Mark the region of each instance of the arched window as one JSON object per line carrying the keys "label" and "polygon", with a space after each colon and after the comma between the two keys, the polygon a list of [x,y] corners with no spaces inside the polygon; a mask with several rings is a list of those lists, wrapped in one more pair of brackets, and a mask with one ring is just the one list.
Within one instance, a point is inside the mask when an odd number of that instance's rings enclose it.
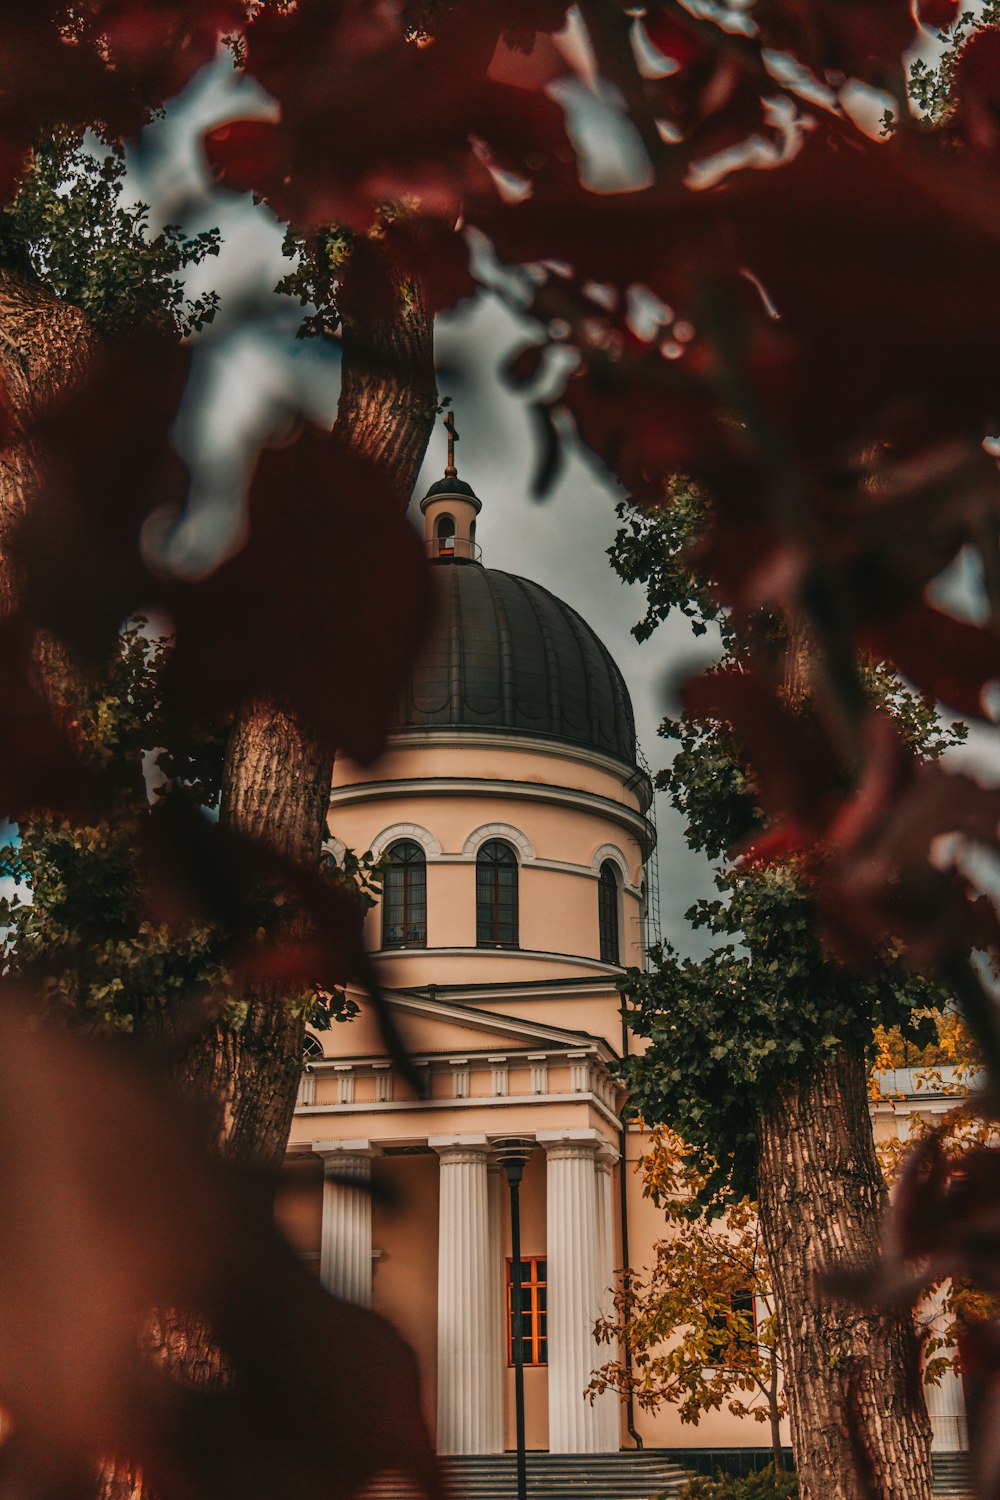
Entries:
{"label": "arched window", "polygon": [[324,1055],[322,1045],[318,1038],[314,1034],[307,1033],[304,1040],[303,1049],[303,1058],[306,1064],[322,1059]]}
{"label": "arched window", "polygon": [[389,864],[384,877],[382,948],[426,947],[426,865],[424,850],[412,840],[402,840],[391,845],[388,851]]}
{"label": "arched window", "polygon": [[436,533],[438,545],[438,554],[442,555],[454,552],[456,525],[453,517],[447,514],[440,516],[436,524]]}
{"label": "arched window", "polygon": [[518,865],[513,849],[507,844],[498,840],[489,840],[482,845],[477,854],[476,885],[476,907],[477,945],[491,947],[516,947],[518,943]]}
{"label": "arched window", "polygon": [[598,886],[599,908],[600,959],[614,965],[620,962],[619,953],[618,878],[616,868],[612,861],[606,860],[600,866]]}

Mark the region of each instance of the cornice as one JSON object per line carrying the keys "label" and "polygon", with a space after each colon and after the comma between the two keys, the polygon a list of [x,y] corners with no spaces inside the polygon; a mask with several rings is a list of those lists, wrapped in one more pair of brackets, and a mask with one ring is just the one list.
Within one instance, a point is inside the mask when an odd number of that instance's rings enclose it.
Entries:
{"label": "cornice", "polygon": [[575,1093],[556,1093],[437,1099],[411,1099],[339,1104],[298,1105],[295,1109],[295,1117],[314,1117],[325,1114],[339,1116],[351,1114],[360,1115],[418,1114],[433,1111],[448,1113],[454,1110],[473,1108],[505,1109],[511,1107],[559,1105],[564,1110],[568,1104],[585,1104],[590,1106],[618,1132],[622,1124],[621,1118],[591,1091]]}
{"label": "cornice", "polygon": [[507,731],[434,729],[420,728],[392,733],[387,740],[388,749],[433,748],[499,748],[516,752],[535,753],[582,764],[614,776],[626,790],[632,790],[646,809],[652,800],[652,788],[650,778],[641,768],[597,750],[527,733],[515,735]]}
{"label": "cornice", "polygon": [[620,977],[625,971],[626,966],[609,964],[603,961],[585,956],[520,948],[481,947],[473,944],[464,946],[391,948],[374,950],[374,957],[382,959],[402,959],[414,957],[468,955],[477,953],[494,957],[498,955],[523,957],[532,961],[578,964],[610,977]]}
{"label": "cornice", "polygon": [[439,777],[406,777],[351,783],[333,788],[330,795],[330,807],[391,799],[404,799],[415,796],[465,797],[473,795],[521,801],[536,801],[601,816],[630,832],[639,844],[644,859],[648,858],[655,844],[655,831],[646,817],[621,803],[598,794],[553,784],[488,778],[443,776]]}

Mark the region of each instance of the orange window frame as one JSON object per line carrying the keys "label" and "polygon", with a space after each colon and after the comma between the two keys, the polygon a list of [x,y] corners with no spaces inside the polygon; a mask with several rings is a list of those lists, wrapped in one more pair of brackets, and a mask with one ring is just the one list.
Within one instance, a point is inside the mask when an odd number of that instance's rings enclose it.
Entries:
{"label": "orange window frame", "polygon": [[[547,1327],[544,1333],[541,1325],[546,1312],[540,1305],[539,1291],[547,1290],[547,1261],[545,1256],[521,1256],[521,1265],[528,1268],[528,1279],[522,1279],[521,1288],[530,1292],[528,1307],[522,1311],[522,1336],[530,1345],[530,1357],[524,1360],[525,1367],[547,1365],[547,1358],[542,1359],[542,1347],[545,1343],[547,1355]],[[506,1261],[507,1355],[508,1366],[514,1366],[513,1302],[513,1258],[508,1256]],[[539,1266],[545,1266],[546,1274],[539,1277]]]}

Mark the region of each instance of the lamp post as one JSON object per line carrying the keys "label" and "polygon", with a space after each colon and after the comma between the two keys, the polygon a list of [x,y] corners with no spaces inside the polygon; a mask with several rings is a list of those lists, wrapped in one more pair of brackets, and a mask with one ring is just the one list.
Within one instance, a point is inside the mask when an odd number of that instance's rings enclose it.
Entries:
{"label": "lamp post", "polygon": [[510,1196],[512,1268],[511,1286],[512,1304],[512,1336],[515,1378],[517,1500],[527,1500],[526,1472],[523,1357],[522,1266],[521,1262],[519,1190],[525,1164],[536,1144],[533,1140],[515,1137],[493,1140],[493,1149],[503,1168],[508,1183]]}

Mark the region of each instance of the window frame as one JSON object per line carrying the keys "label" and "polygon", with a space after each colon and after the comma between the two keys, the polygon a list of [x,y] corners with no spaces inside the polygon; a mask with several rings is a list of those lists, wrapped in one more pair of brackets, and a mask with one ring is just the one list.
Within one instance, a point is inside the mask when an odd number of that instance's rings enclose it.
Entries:
{"label": "window frame", "polygon": [[[515,848],[505,839],[487,839],[479,847],[476,854],[476,946],[480,948],[501,949],[518,949],[519,945],[519,864]],[[513,873],[510,882],[512,897],[505,912],[501,874],[502,869]],[[481,921],[481,913],[488,908],[483,898],[483,885],[489,880],[488,904],[490,926],[488,935]],[[509,920],[511,936],[503,936],[505,914]],[[491,850],[502,850],[508,858],[492,857]]]}
{"label": "window frame", "polygon": [[599,954],[601,961],[621,967],[620,873],[614,861],[607,859],[600,864],[598,881]]}
{"label": "window frame", "polygon": [[[384,852],[390,861],[383,881],[382,900],[381,949],[393,951],[427,948],[427,909],[426,852],[418,842],[410,838],[401,838],[393,841]],[[422,907],[422,920],[419,938],[410,938],[407,933],[410,923],[410,905]],[[389,940],[390,914],[393,904],[400,906],[400,918],[391,925],[399,926],[404,935],[399,941]],[[401,881],[400,901],[391,903],[389,880],[391,871],[398,871]],[[393,860],[393,853],[403,847],[416,852],[406,860]],[[415,882],[418,888],[415,892],[412,888]]]}
{"label": "window frame", "polygon": [[[529,1280],[521,1279],[521,1290],[530,1289],[528,1311],[522,1310],[522,1341],[531,1343],[532,1358],[523,1360],[523,1368],[544,1368],[548,1366],[547,1349],[547,1322],[548,1304],[547,1255],[533,1256],[521,1255],[521,1267],[530,1266]],[[505,1260],[506,1310],[506,1352],[508,1369],[514,1367],[513,1256],[507,1256]],[[539,1291],[545,1292],[544,1306],[540,1306]],[[544,1267],[544,1274],[539,1278],[538,1267]],[[546,1320],[543,1332],[541,1319]],[[545,1358],[539,1357],[544,1350]]]}
{"label": "window frame", "polygon": [[[449,556],[454,554],[456,547],[457,524],[454,516],[448,513],[443,513],[437,517],[434,531],[437,555],[442,556]],[[446,525],[450,525],[450,530],[443,529]]]}

